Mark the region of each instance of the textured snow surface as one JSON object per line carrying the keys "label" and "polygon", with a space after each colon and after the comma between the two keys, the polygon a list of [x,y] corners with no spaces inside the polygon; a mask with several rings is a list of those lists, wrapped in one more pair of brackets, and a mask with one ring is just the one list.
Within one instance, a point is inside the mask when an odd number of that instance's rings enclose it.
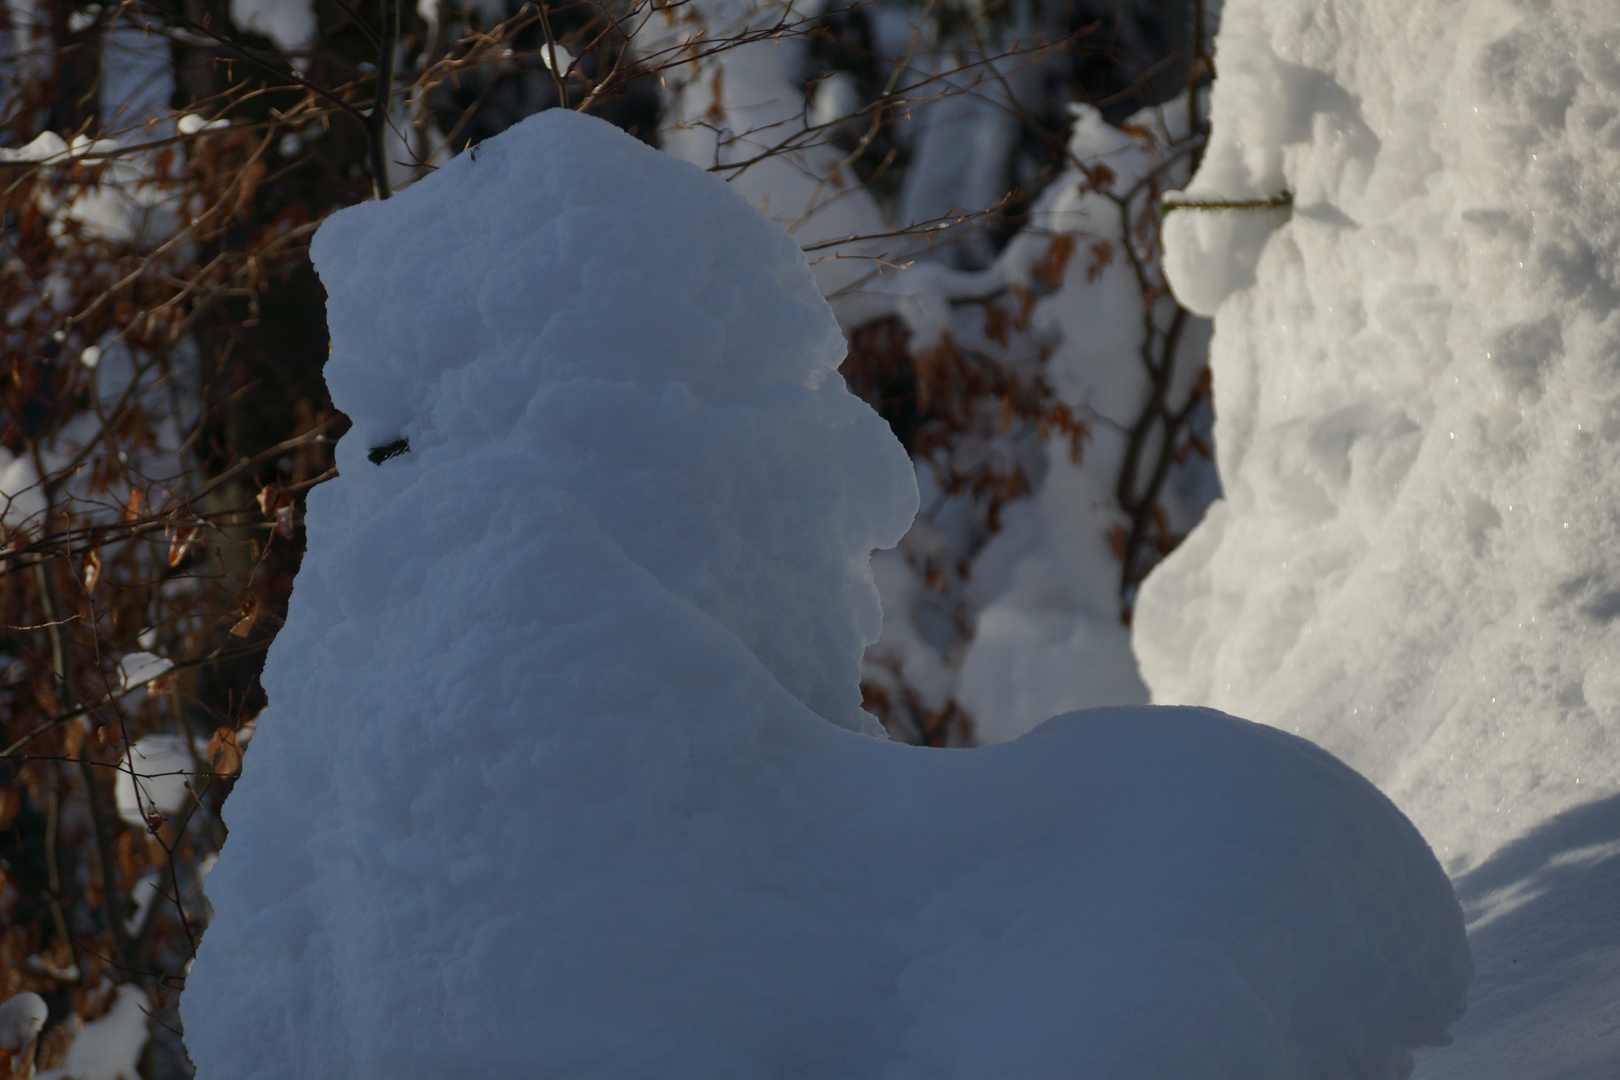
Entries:
{"label": "textured snow surface", "polygon": [[[330,295],[331,391],[356,424],[337,449],[341,476],[311,493],[308,556],[264,677],[271,701],[228,809],[231,837],[207,887],[216,913],[183,998],[188,1042],[202,1078],[246,1077],[943,1078],[1028,1077],[1393,1078],[1458,1015],[1471,968],[1452,889],[1417,831],[1370,784],[1301,738],[1202,709],[1120,708],[1068,715],[1015,742],[975,751],[921,750],[861,735],[855,674],[879,618],[868,553],[902,535],[916,506],[910,464],[882,421],[841,386],[839,332],[795,244],[716,179],[589,118],[557,110],[527,120],[394,197],[338,213],[316,237],[316,261]],[[411,451],[376,466],[365,452],[405,436]]]}
{"label": "textured snow surface", "polygon": [[1220,474],[1227,498],[1143,588],[1133,642],[1156,701],[1213,705],[1305,735],[1364,772],[1409,813],[1458,880],[1482,966],[1476,1008],[1453,1048],[1424,1062],[1437,1076],[1612,1077],[1620,1058],[1620,1030],[1613,1009],[1620,972],[1620,922],[1613,903],[1620,824],[1620,557],[1620,39],[1613,0],[1415,4],[1390,0],[1327,7],[1312,0],[1231,0],[1217,44],[1213,142],[1188,197],[1240,201],[1293,192],[1293,214],[1179,211],[1172,215],[1167,258],[1179,296],[1217,318],[1212,351]]}

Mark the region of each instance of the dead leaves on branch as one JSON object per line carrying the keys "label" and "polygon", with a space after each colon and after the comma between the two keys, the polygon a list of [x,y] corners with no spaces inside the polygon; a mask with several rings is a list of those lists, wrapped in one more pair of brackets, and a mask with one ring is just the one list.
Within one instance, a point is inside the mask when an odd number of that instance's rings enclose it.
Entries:
{"label": "dead leaves on branch", "polygon": [[[983,307],[982,336],[1000,355],[962,344],[951,330],[941,331],[932,343],[914,348],[910,329],[898,317],[878,320],[854,331],[842,371],[850,388],[883,415],[912,456],[931,470],[941,490],[951,497],[965,497],[981,507],[988,532],[998,531],[1003,508],[1033,490],[1022,446],[1031,436],[1043,442],[1062,441],[1067,458],[1078,464],[1091,431],[1086,421],[1058,397],[1044,375],[1045,352],[1027,337],[1035,293],[1028,288],[969,303]],[[1061,267],[1073,250],[1072,243],[1048,256],[1048,265]],[[1029,354],[1010,362],[1005,353],[1017,338]]]}
{"label": "dead leaves on branch", "polygon": [[1067,267],[1075,248],[1075,239],[1072,234],[1064,233],[1053,237],[1041,259],[1037,262],[1033,269],[1033,277],[1047,287],[1047,291],[1055,292],[1062,287]]}
{"label": "dead leaves on branch", "polygon": [[[298,413],[302,436],[258,454],[242,454],[217,420],[244,320],[256,317],[260,294],[303,259],[313,215],[297,200],[267,214],[271,129],[225,128],[206,130],[185,144],[100,160],[65,161],[0,170],[8,250],[0,264],[0,349],[0,446],[39,475],[26,514],[8,513],[0,535],[0,749],[0,999],[24,989],[71,1000],[70,1013],[90,1021],[111,1006],[96,995],[116,983],[141,982],[152,994],[177,985],[202,915],[199,868],[223,836],[213,807],[241,766],[240,729],[250,702],[206,698],[201,675],[261,650],[288,586],[268,557],[273,543],[290,552],[302,492],[329,473],[328,420],[311,404]],[[194,800],[178,814],[147,812],[142,823],[119,811],[114,782],[142,738],[180,733],[196,759]],[[136,208],[126,229],[89,211],[108,205]],[[148,680],[132,672],[173,657],[173,667]],[[38,1054],[40,1068],[58,1066],[66,1045]],[[46,1035],[71,1037],[71,1028],[57,1024]],[[49,836],[49,872],[38,854]]]}

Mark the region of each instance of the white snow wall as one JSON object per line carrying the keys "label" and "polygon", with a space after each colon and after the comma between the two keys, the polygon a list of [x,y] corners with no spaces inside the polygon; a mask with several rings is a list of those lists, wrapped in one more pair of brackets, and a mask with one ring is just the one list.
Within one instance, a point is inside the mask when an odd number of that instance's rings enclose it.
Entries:
{"label": "white snow wall", "polygon": [[1181,300],[1216,317],[1212,353],[1218,465],[1227,497],[1143,587],[1132,641],[1156,701],[1212,704],[1308,736],[1362,770],[1413,817],[1457,881],[1480,973],[1456,1045],[1423,1060],[1420,1076],[1464,1080],[1595,1080],[1613,1075],[1620,1048],[1613,1004],[1620,979],[1620,931],[1612,901],[1620,884],[1620,133],[1620,9],[1610,0],[1547,0],[1323,5],[1312,0],[1231,0],[1218,39],[1212,146],[1186,197],[1211,202],[1293,195],[1293,214],[1177,210],[1166,233],[1167,267]]}
{"label": "white snow wall", "polygon": [[1620,38],[1613,0],[1441,2],[1378,0],[1329,7],[1312,0],[1232,0],[1218,40],[1213,142],[1186,198],[1243,200],[1293,192],[1293,214],[1177,211],[1167,226],[1168,269],[1182,301],[1217,317],[1212,349],[1218,462],[1226,498],[1144,587],[1133,642],[1156,701],[1211,705],[1304,734],[1352,762],[1409,812],[1450,868],[1464,870],[1557,812],[1620,793],[1620,494]]}
{"label": "white snow wall", "polygon": [[1143,587],[1133,643],[1156,701],[1211,704],[1308,736],[1362,770],[1412,816],[1457,880],[1480,973],[1456,1045],[1423,1060],[1419,1075],[1474,1080],[1595,1080],[1613,1075],[1620,1048],[1613,1003],[1620,978],[1620,745],[1620,20],[1613,0],[1415,4],[1394,0],[1327,6],[1311,0],[1232,0],[1218,42],[1212,146],[1186,197],[1208,202],[1293,195],[1293,213],[1177,210],[1165,237],[1170,278],[1183,301],[1215,315],[1212,354],[1218,464],[1227,497]]}

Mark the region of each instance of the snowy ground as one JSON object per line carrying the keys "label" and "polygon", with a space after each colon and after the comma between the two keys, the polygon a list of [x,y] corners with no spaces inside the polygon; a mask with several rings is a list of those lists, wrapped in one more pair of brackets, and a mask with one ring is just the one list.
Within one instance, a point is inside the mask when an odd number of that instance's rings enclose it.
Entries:
{"label": "snowy ground", "polygon": [[1452,1028],[1455,1042],[1445,1049],[1420,1052],[1418,1080],[1603,1080],[1616,1075],[1620,1048],[1620,858],[1620,798],[1610,797],[1559,815],[1533,835],[1506,846],[1481,867],[1458,878],[1457,891],[1471,920],[1469,934],[1477,971],[1466,1017]]}

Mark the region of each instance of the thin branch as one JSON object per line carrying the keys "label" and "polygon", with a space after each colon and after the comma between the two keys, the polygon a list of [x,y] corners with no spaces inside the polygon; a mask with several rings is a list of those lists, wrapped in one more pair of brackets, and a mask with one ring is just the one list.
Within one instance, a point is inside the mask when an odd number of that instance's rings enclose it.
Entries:
{"label": "thin branch", "polygon": [[384,16],[384,25],[379,46],[373,107],[365,120],[374,197],[380,200],[391,197],[386,148],[388,125],[388,113],[394,87],[395,58],[400,30],[400,0],[381,0]]}

